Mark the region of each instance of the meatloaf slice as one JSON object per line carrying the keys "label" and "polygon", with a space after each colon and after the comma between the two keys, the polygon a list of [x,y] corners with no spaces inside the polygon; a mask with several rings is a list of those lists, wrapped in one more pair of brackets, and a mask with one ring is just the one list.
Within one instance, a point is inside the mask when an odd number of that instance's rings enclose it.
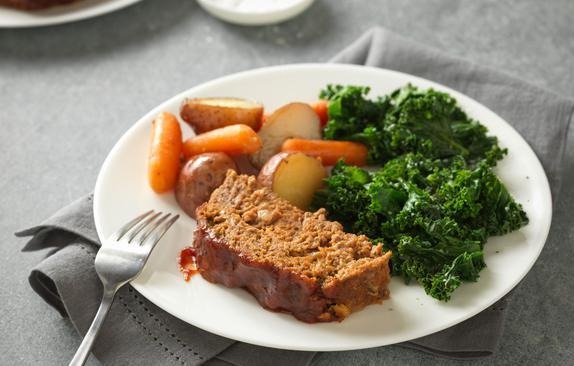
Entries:
{"label": "meatloaf slice", "polygon": [[297,319],[311,323],[316,322],[341,321],[351,313],[373,303],[380,303],[389,295],[388,286],[390,275],[388,263],[391,256],[390,252],[382,254],[382,245],[373,245],[366,236],[345,233],[339,223],[326,220],[323,208],[313,213],[302,211],[276,195],[269,189],[258,185],[255,178],[229,171],[223,184],[213,192],[209,200],[197,209],[198,225],[195,232],[194,245],[198,270],[206,280],[230,287],[241,287],[247,289],[267,309],[292,313]]}

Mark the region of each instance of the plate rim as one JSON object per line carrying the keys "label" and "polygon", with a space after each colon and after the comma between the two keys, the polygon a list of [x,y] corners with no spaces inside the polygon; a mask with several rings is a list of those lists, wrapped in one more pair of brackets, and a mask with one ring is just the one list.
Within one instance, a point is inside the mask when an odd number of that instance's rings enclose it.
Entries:
{"label": "plate rim", "polygon": [[543,243],[539,246],[535,255],[525,268],[524,274],[508,285],[506,289],[496,296],[493,296],[488,305],[478,310],[467,312],[453,323],[449,323],[423,335],[382,344],[375,342],[365,345],[334,347],[286,347],[279,344],[262,342],[255,342],[251,339],[240,337],[234,333],[233,334],[206,326],[193,324],[161,305],[162,301],[153,300],[146,288],[136,283],[132,284],[134,288],[150,301],[163,310],[175,317],[191,325],[217,335],[252,344],[279,349],[303,351],[341,351],[362,349],[390,345],[414,339],[419,337],[433,334],[456,325],[470,318],[487,309],[506,295],[520,283],[530,271],[540,256],[548,238],[553,216],[553,202],[547,175],[538,157],[530,145],[512,125],[489,108],[475,99],[463,93],[435,81],[399,71],[383,68],[359,65],[320,63],[295,63],[250,69],[226,75],[198,84],[179,93],[167,99],[148,112],[131,125],[117,141],[108,154],[102,165],[97,178],[94,192],[93,207],[94,218],[98,237],[102,237],[102,223],[100,215],[101,211],[97,197],[103,183],[102,178],[103,172],[111,162],[115,152],[121,146],[124,139],[134,132],[138,125],[151,118],[176,99],[182,99],[197,88],[204,87],[253,74],[293,69],[321,68],[326,67],[342,69],[369,69],[376,72],[382,71],[396,74],[411,79],[415,83],[419,81],[436,85],[446,92],[464,96],[495,115],[509,127],[513,130],[516,135],[522,140],[535,158],[531,163],[542,175],[544,200],[548,205],[549,213],[540,224],[541,236]]}

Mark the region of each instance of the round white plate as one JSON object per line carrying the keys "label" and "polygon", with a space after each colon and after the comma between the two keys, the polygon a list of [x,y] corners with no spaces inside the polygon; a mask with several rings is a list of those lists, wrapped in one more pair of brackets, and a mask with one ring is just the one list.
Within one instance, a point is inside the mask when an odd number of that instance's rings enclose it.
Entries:
{"label": "round white plate", "polygon": [[71,22],[89,18],[101,15],[118,10],[142,0],[82,0],[75,3],[58,6],[43,10],[31,11],[24,11],[0,6],[0,28],[9,28],[32,27],[52,25]]}
{"label": "round white plate", "polygon": [[241,25],[266,25],[273,24],[285,21],[298,15],[310,7],[314,0],[197,0],[201,7],[214,16],[230,23]]}
{"label": "round white plate", "polygon": [[[95,186],[94,213],[97,230],[101,238],[106,238],[125,222],[143,212],[152,209],[176,212],[183,216],[166,235],[157,247],[143,273],[132,284],[142,294],[157,305],[178,318],[212,333],[253,344],[284,349],[318,351],[347,350],[386,345],[418,338],[454,325],[486,309],[508,292],[524,277],[534,263],[543,247],[550,227],[552,209],[549,185],[541,164],[529,146],[513,128],[493,112],[465,95],[430,81],[394,71],[350,65],[303,64],[265,68],[227,76],[195,87],[174,97],[157,107],[132,126],[112,149],[102,167]],[[199,275],[193,276],[190,282],[185,282],[178,270],[177,258],[180,250],[191,243],[195,222],[180,210],[172,194],[157,195],[147,186],[146,161],[151,121],[161,110],[178,114],[180,104],[185,97],[225,96],[250,98],[261,101],[269,112],[291,101],[316,101],[319,91],[329,83],[368,85],[372,87],[371,96],[386,94],[408,82],[425,89],[431,87],[448,92],[456,98],[465,111],[488,127],[491,133],[499,137],[501,146],[509,148],[509,153],[499,165],[496,171],[511,193],[524,207],[530,220],[529,225],[508,235],[493,238],[485,245],[485,260],[488,267],[482,271],[479,282],[462,284],[449,303],[442,303],[426,295],[418,284],[405,285],[401,278],[393,278],[390,286],[391,298],[382,305],[371,305],[340,323],[308,324],[298,321],[290,315],[264,310],[250,294],[240,289],[231,289],[208,283]],[[184,134],[191,135],[191,130],[184,125]]]}

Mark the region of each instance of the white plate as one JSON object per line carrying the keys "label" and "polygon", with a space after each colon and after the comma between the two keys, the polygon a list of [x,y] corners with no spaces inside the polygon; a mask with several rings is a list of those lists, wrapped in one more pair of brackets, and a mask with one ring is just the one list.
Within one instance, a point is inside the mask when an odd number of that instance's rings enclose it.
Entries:
{"label": "white plate", "polygon": [[0,6],[0,28],[9,28],[32,27],[52,25],[71,22],[89,18],[101,15],[118,10],[142,0],[82,0],[75,3],[58,6],[43,10],[31,11],[24,11]]}
{"label": "white plate", "polygon": [[[94,214],[98,235],[105,238],[134,216],[151,208],[179,213],[183,216],[161,242],[141,276],[132,285],[142,294],[157,305],[182,320],[216,334],[257,345],[294,350],[324,351],[357,349],[386,345],[418,338],[454,325],[486,309],[508,292],[524,277],[534,263],[543,247],[550,227],[552,207],[548,182],[540,163],[530,147],[512,127],[493,112],[470,98],[453,90],[427,80],[394,71],[349,65],[305,64],[265,68],[227,76],[195,87],[174,97],[153,110],[132,126],[114,147],[103,164],[95,187]],[[340,323],[307,324],[296,320],[290,315],[264,310],[248,292],[207,283],[200,275],[194,275],[189,283],[183,280],[176,261],[180,250],[191,243],[195,222],[179,209],[172,194],[157,195],[147,186],[146,161],[151,120],[161,111],[176,113],[184,97],[226,96],[251,98],[263,102],[268,112],[290,101],[315,101],[320,89],[329,83],[368,85],[372,87],[371,96],[387,93],[409,82],[423,88],[431,87],[451,93],[470,115],[488,127],[491,133],[499,137],[501,145],[509,148],[509,153],[497,168],[497,172],[511,193],[525,208],[531,223],[520,230],[505,236],[492,238],[485,246],[485,260],[488,267],[482,271],[479,282],[462,284],[449,303],[439,302],[426,295],[420,285],[404,285],[401,278],[393,278],[390,286],[391,298],[382,305],[371,305]],[[190,135],[189,127],[183,133]]]}

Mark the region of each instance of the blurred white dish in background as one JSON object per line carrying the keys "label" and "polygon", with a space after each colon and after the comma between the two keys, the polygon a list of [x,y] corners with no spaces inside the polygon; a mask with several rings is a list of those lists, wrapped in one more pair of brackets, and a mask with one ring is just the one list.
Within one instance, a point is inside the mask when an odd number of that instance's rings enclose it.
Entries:
{"label": "blurred white dish in background", "polygon": [[277,23],[290,19],[298,15],[307,9],[315,0],[197,0],[200,5],[210,14],[222,20],[232,23],[242,25],[265,25]]}

